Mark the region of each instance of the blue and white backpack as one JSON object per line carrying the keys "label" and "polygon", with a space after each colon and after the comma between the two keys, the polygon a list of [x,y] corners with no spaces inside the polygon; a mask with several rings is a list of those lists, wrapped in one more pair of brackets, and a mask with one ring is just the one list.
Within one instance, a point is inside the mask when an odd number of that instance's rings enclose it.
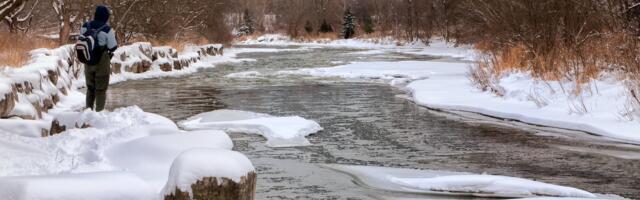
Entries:
{"label": "blue and white backpack", "polygon": [[76,54],[77,52],[77,57],[79,61],[85,64],[91,65],[95,65],[99,63],[103,52],[104,52],[104,48],[101,48],[98,43],[98,36],[99,32],[107,26],[106,24],[101,27],[97,29],[88,29],[84,34],[80,35],[77,42],[75,46]]}

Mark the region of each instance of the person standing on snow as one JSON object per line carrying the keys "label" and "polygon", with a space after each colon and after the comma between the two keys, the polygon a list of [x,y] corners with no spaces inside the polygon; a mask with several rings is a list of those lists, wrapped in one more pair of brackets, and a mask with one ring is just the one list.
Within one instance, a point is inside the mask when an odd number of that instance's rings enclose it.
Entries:
{"label": "person standing on snow", "polygon": [[107,23],[110,16],[110,10],[105,6],[99,5],[96,9],[93,21],[84,23],[79,34],[84,35],[89,30],[93,30],[98,31],[97,36],[99,50],[102,51],[99,63],[95,65],[85,65],[85,76],[87,89],[86,102],[86,107],[93,109],[97,112],[101,112],[105,107],[107,87],[108,88],[111,71],[110,62],[113,53],[118,47],[114,31]]}

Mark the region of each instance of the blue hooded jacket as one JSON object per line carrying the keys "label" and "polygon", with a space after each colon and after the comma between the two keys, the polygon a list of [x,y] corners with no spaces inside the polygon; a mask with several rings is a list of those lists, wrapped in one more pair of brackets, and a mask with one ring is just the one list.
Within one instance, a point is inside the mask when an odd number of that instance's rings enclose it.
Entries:
{"label": "blue hooded jacket", "polygon": [[83,34],[90,29],[98,29],[103,27],[98,34],[98,46],[105,46],[110,52],[114,52],[117,48],[117,43],[114,32],[111,27],[107,24],[110,17],[110,11],[106,6],[100,5],[95,8],[96,9],[94,17],[94,20],[84,23],[81,29],[80,33]]}

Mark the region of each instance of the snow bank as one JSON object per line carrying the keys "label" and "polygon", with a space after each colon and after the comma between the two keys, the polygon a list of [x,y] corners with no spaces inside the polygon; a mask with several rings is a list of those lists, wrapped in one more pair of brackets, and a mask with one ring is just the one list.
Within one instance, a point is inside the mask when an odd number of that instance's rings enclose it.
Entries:
{"label": "snow bank", "polygon": [[50,128],[51,124],[45,121],[37,120],[32,120],[10,119],[0,119],[0,130],[13,133],[17,135],[28,137],[43,137],[43,132]]}
{"label": "snow bank", "polygon": [[[237,163],[245,163],[234,153],[227,154],[217,153],[215,149],[229,151],[234,144],[227,134],[221,131],[209,130],[185,132],[178,129],[175,123],[161,116],[145,112],[136,107],[129,107],[97,113],[90,111],[75,112],[61,111],[55,113],[61,124],[71,127],[62,133],[44,138],[23,136],[0,130],[0,192],[0,196],[16,199],[155,199],[167,182],[172,163],[183,152],[201,148],[214,149],[214,153],[190,154],[176,162],[183,164],[172,172],[177,174],[172,181],[175,185],[183,185],[187,175],[218,175],[222,178],[237,179],[235,172],[253,169]],[[207,169],[216,171],[207,171],[184,163],[207,164]],[[86,123],[91,127],[80,129],[74,127],[79,123]],[[193,161],[204,157],[208,160]],[[8,190],[4,185],[11,185]]]}
{"label": "snow bank", "polygon": [[183,152],[191,149],[198,148],[230,149],[234,146],[228,135],[220,131],[196,131],[192,132],[176,132],[164,135],[156,135],[148,137],[144,137],[131,141],[119,144],[107,149],[105,154],[110,164],[117,169],[126,170],[135,174],[151,184],[155,188],[161,188],[166,182],[170,169],[171,164],[178,155]]}
{"label": "snow bank", "polygon": [[593,194],[579,189],[549,184],[535,181],[512,177],[487,175],[480,175],[458,172],[393,168],[364,166],[334,165],[325,165],[329,168],[340,171],[353,176],[365,185],[375,188],[401,192],[474,196],[490,197],[511,198],[542,196],[571,197],[592,198],[597,196]]}
{"label": "snow bank", "polygon": [[155,199],[158,195],[145,182],[130,173],[122,172],[105,172],[103,173],[71,174],[63,175],[42,176],[20,177],[6,177],[0,178],[0,195],[3,199],[12,200],[84,200],[88,199],[103,200],[144,199]]}
{"label": "snow bank", "polygon": [[[14,131],[5,131],[0,129],[0,156],[1,160],[0,165],[0,176],[17,176],[40,175],[63,173],[95,172],[113,169],[105,156],[105,150],[116,144],[163,132],[178,132],[177,126],[169,120],[154,114],[147,113],[136,107],[129,107],[115,110],[111,112],[103,112],[97,113],[88,111],[73,113],[61,113],[61,119],[70,118],[76,118],[66,123],[76,124],[72,121],[80,121],[85,122],[91,126],[90,128],[78,129],[70,125],[64,133],[44,138],[37,135],[19,135]],[[29,122],[29,120],[16,120],[16,122]]]}
{"label": "snow bank", "polygon": [[[504,90],[504,96],[500,97],[488,92],[482,92],[475,88],[461,69],[457,74],[450,76],[433,76],[429,79],[422,80],[411,83],[407,87],[412,93],[415,100],[418,104],[433,108],[469,111],[502,118],[513,119],[532,124],[583,131],[632,143],[640,144],[640,124],[637,120],[633,121],[624,120],[620,115],[623,111],[625,103],[623,84],[614,80],[603,80],[595,82],[590,90],[598,93],[586,93],[581,96],[572,96],[564,92],[562,88],[570,88],[571,84],[555,82],[539,82],[525,74],[513,74],[501,78],[499,84]],[[458,68],[465,68],[461,64]]]}
{"label": "snow bank", "polygon": [[168,195],[173,194],[176,189],[187,192],[192,196],[192,192],[191,185],[206,177],[213,177],[218,178],[221,183],[221,178],[227,178],[237,183],[240,183],[242,177],[247,175],[251,172],[255,172],[255,169],[247,157],[240,153],[234,151],[218,149],[206,149],[202,148],[189,150],[182,153],[177,157],[171,166],[168,180],[161,194]]}
{"label": "snow bank", "polygon": [[586,92],[580,96],[571,96],[569,91],[563,92],[565,88],[573,88],[572,83],[550,82],[543,82],[537,81],[527,74],[515,73],[502,77],[499,82],[499,86],[504,90],[504,96],[497,96],[493,93],[480,91],[471,83],[467,76],[469,64],[456,62],[418,61],[402,61],[398,62],[358,62],[340,66],[324,68],[303,69],[277,72],[282,75],[297,74],[324,77],[335,77],[383,80],[395,86],[399,86],[409,91],[417,104],[431,108],[474,112],[501,118],[513,119],[532,124],[560,128],[583,131],[631,143],[640,144],[640,124],[637,120],[631,121],[623,119],[620,114],[626,107],[625,88],[622,82],[615,80],[599,80],[591,84],[587,91],[595,91],[591,93]]}
{"label": "snow bank", "polygon": [[283,147],[309,145],[309,141],[304,137],[322,130],[318,123],[297,116],[281,117],[277,117],[263,114],[244,111],[226,110],[218,110],[193,116],[184,121],[179,122],[179,126],[188,130],[200,130],[213,129],[224,130],[230,132],[237,132],[262,135],[268,140],[266,145],[274,147]]}
{"label": "snow bank", "polygon": [[417,41],[409,43],[399,41],[391,37],[377,38],[366,38],[344,39],[333,40],[325,39],[313,40],[309,41],[305,40],[295,40],[288,36],[277,34],[266,34],[255,38],[237,42],[237,44],[249,45],[286,46],[291,45],[313,47],[345,48],[368,49],[372,49],[367,51],[355,52],[352,54],[363,55],[369,55],[382,54],[394,52],[417,55],[423,55],[449,57],[472,61],[476,59],[479,53],[475,50],[473,46],[467,45],[463,45],[457,46],[453,43],[447,42],[442,38],[432,38],[427,46],[421,41]]}
{"label": "snow bank", "polygon": [[418,55],[427,55],[432,56],[457,58],[462,60],[473,61],[477,59],[479,52],[475,50],[473,46],[465,45],[457,46],[454,44],[446,42],[440,38],[435,38],[430,42],[428,46],[420,45],[416,48],[412,49],[397,49],[396,52]]}
{"label": "snow bank", "polygon": [[237,44],[248,45],[277,45],[284,46],[293,45],[325,47],[342,48],[361,48],[365,49],[378,48],[391,48],[395,47],[397,42],[391,38],[375,39],[348,39],[332,40],[326,39],[309,41],[297,40],[292,39],[291,37],[278,34],[266,34],[256,38],[237,42]]}
{"label": "snow bank", "polygon": [[[229,137],[221,131],[200,131],[188,132],[180,131],[175,123],[165,117],[145,112],[135,106],[97,113],[83,109],[85,96],[77,90],[84,86],[83,66],[74,61],[71,44],[55,49],[39,49],[31,52],[32,60],[29,64],[20,68],[0,68],[0,119],[0,165],[0,197],[7,199],[156,199],[167,181],[171,164],[180,153],[195,148],[208,148],[231,149],[233,145]],[[181,53],[170,47],[153,47],[146,42],[119,48],[112,62],[112,83],[125,80],[166,76],[176,76],[196,72],[198,68],[213,67],[216,63],[242,60],[235,59],[236,53],[251,52],[251,49],[233,50],[224,56],[221,45],[196,46],[189,51]],[[50,131],[54,119],[60,126],[56,130],[63,133]]]}
{"label": "snow bank", "polygon": [[455,175],[451,176],[442,176],[430,178],[390,178],[391,182],[415,189],[431,191],[443,191],[459,193],[474,193],[507,197],[532,196],[549,196],[572,197],[580,197],[591,198],[597,196],[583,190],[567,187],[560,186],[519,178],[490,175]]}

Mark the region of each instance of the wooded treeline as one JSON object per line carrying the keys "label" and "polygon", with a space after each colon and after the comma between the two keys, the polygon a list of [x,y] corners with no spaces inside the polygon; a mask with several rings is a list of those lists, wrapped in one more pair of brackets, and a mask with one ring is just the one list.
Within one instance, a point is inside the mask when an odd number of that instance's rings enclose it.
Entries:
{"label": "wooded treeline", "polygon": [[[0,19],[4,19],[6,29],[12,32],[58,33],[61,43],[67,43],[67,36],[78,29],[84,21],[91,19],[95,5],[102,4],[109,6],[114,11],[110,23],[117,33],[118,39],[123,43],[140,39],[165,42],[203,38],[213,42],[229,42],[234,36],[246,34],[282,32],[294,37],[324,34],[344,35],[345,19],[353,20],[354,34],[358,36],[378,37],[389,36],[406,41],[427,41],[435,35],[450,41],[467,44],[474,44],[491,55],[487,62],[496,69],[518,66],[524,67],[541,77],[570,75],[555,71],[574,72],[571,79],[580,80],[594,76],[596,72],[616,66],[615,70],[640,71],[639,62],[635,57],[638,53],[638,37],[640,33],[640,0],[192,0],[188,1],[178,0],[0,0]],[[347,12],[354,16],[345,17]]]}

